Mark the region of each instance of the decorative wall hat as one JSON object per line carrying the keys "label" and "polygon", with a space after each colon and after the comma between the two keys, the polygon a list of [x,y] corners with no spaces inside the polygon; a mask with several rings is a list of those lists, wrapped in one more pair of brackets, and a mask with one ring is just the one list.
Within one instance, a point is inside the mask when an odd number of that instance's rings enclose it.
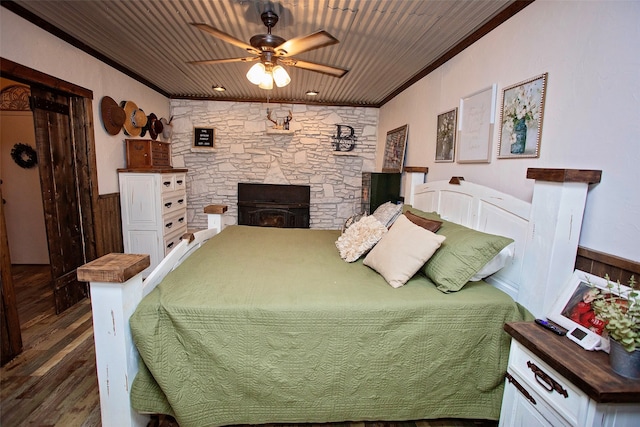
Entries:
{"label": "decorative wall hat", "polygon": [[156,140],[159,134],[163,132],[164,125],[157,117],[154,113],[147,116],[147,122],[144,128],[142,130],[141,135],[143,138],[148,130],[149,132],[149,136],[154,140]]}
{"label": "decorative wall hat", "polygon": [[168,122],[166,118],[164,118],[164,117],[160,119],[160,121],[163,125],[163,130],[162,132],[163,138],[168,139],[171,137],[172,133],[172,127],[171,122],[173,119],[173,115],[169,120]]}
{"label": "decorative wall hat", "polygon": [[125,121],[123,125],[124,130],[126,135],[131,136],[140,136],[141,133],[147,122],[147,117],[143,110],[138,107],[134,102],[130,101],[122,101],[121,105],[125,112]]}
{"label": "decorative wall hat", "polygon": [[125,122],[126,115],[124,109],[119,106],[110,96],[104,96],[102,99],[100,104],[102,121],[106,131],[111,135],[116,135],[119,133]]}

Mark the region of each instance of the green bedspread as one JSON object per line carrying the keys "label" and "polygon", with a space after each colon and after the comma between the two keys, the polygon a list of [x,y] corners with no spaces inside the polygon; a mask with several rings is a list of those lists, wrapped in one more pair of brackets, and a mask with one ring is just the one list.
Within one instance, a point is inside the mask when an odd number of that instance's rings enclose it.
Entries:
{"label": "green bedspread", "polygon": [[451,417],[498,419],[508,355],[509,337],[502,329],[504,323],[521,319],[516,303],[506,294],[483,282],[470,283],[457,293],[443,294],[425,276],[415,276],[405,286],[394,290],[379,274],[358,262],[350,264],[341,260],[334,243],[340,233],[336,231],[230,226],[194,253],[143,300],[130,320],[133,336],[144,363],[132,386],[132,405],[139,411],[175,415],[181,427],[238,424],[380,420],[408,420]]}

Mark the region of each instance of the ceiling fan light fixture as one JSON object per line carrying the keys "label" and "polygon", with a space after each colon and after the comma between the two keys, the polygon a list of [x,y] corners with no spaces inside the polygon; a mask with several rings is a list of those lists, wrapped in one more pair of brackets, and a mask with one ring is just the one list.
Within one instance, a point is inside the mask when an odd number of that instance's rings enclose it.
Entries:
{"label": "ceiling fan light fixture", "polygon": [[287,85],[291,82],[291,79],[285,68],[279,65],[277,65],[272,69],[273,79],[275,82],[277,87],[283,87]]}
{"label": "ceiling fan light fixture", "polygon": [[265,72],[263,76],[262,81],[258,84],[259,88],[267,90],[272,90],[273,88],[273,78],[271,74],[272,73]]}
{"label": "ceiling fan light fixture", "polygon": [[253,84],[260,85],[265,78],[265,75],[267,75],[265,67],[260,61],[252,66],[249,70],[246,75],[247,79]]}

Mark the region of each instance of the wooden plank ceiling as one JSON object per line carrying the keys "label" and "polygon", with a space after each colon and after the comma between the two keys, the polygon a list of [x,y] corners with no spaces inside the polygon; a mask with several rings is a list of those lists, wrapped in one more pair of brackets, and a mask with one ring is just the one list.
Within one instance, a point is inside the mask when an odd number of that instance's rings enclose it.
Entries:
{"label": "wooden plank ceiling", "polygon": [[[277,2],[257,0],[152,0],[54,1],[19,0],[12,2],[1,2],[3,6],[111,64],[166,95],[174,98],[263,101],[269,97],[272,102],[313,103],[336,105],[381,106],[399,92],[488,31],[526,6],[531,1],[497,0],[284,0]],[[253,35],[267,33],[259,15],[268,8],[276,12],[280,19],[271,32],[287,40],[323,29],[338,39],[341,43],[296,55],[298,59],[350,69],[344,77],[340,78],[287,66],[292,82],[287,87],[266,91],[251,84],[244,76],[252,64],[243,62],[193,66],[189,61],[250,56],[240,48],[198,30],[190,22],[206,23],[248,44]],[[311,98],[305,94],[310,90],[319,91],[319,96]],[[218,93],[211,88],[220,84],[226,91]]]}

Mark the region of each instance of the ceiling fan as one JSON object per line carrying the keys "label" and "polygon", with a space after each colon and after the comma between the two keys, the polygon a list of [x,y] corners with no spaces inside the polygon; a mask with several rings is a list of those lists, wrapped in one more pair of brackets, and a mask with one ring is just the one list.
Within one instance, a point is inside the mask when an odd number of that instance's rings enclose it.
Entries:
{"label": "ceiling fan", "polygon": [[322,30],[303,36],[287,40],[271,33],[271,29],[275,26],[279,18],[277,14],[269,9],[260,14],[262,21],[267,28],[267,34],[259,34],[252,36],[248,44],[222,31],[203,23],[190,23],[195,27],[221,40],[241,48],[255,56],[234,58],[194,61],[188,62],[195,65],[261,61],[251,67],[246,77],[253,83],[264,89],[272,89],[274,81],[278,87],[286,86],[290,81],[290,77],[282,65],[290,66],[321,73],[340,78],[350,70],[342,68],[296,59],[292,56],[340,42],[328,32]]}

